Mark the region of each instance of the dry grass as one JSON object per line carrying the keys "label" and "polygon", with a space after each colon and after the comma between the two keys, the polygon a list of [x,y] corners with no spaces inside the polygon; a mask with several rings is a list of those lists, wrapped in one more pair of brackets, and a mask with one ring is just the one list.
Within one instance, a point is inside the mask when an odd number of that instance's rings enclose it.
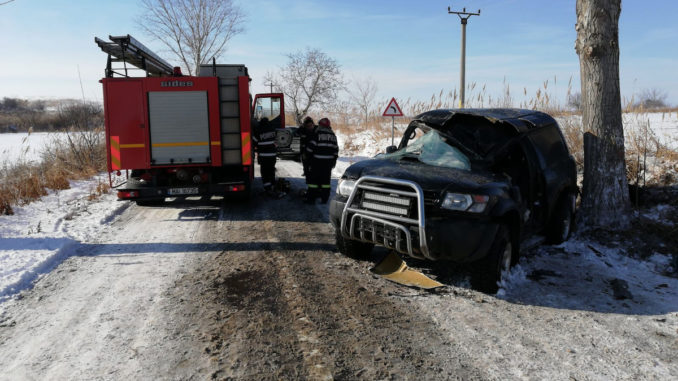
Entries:
{"label": "dry grass", "polygon": [[[13,207],[19,205],[25,205],[48,194],[48,190],[61,190],[70,188],[69,181],[89,178],[95,174],[105,170],[106,166],[105,146],[102,131],[98,129],[84,132],[71,132],[61,135],[55,135],[55,139],[48,144],[42,154],[42,161],[38,164],[21,159],[13,163],[6,163],[0,169],[0,214],[13,214]],[[99,184],[92,194],[97,196],[108,191],[107,184]]]}

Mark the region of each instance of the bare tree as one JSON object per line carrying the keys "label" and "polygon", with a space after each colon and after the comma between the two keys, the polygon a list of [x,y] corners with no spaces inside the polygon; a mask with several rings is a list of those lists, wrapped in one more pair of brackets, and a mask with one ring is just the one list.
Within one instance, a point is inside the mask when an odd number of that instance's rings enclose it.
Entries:
{"label": "bare tree", "polygon": [[78,131],[87,131],[96,129],[103,126],[103,108],[99,103],[93,102],[81,102],[83,103],[64,104],[60,104],[58,108],[58,123],[66,128]]}
{"label": "bare tree", "polygon": [[580,92],[577,92],[573,94],[569,94],[567,98],[567,102],[568,106],[577,111],[581,110],[582,104],[582,97]]}
{"label": "bare tree", "polygon": [[647,89],[643,90],[639,96],[639,101],[636,106],[641,106],[647,109],[652,109],[668,107],[667,106],[666,100],[668,96],[666,92],[654,88],[652,89]]}
{"label": "bare tree", "polygon": [[296,124],[301,124],[301,120],[309,111],[312,107],[324,105],[328,102],[336,100],[338,91],[343,88],[344,83],[338,62],[317,48],[306,48],[306,50],[293,53],[288,55],[288,63],[280,70],[280,80],[275,82],[279,84],[278,88],[284,92],[287,101],[295,115]]}
{"label": "bare tree", "polygon": [[207,62],[214,57],[218,58],[225,52],[227,44],[231,38],[243,31],[244,13],[232,0],[141,0],[144,12],[137,22],[142,30],[159,40],[183,63],[188,73],[196,75],[200,65]]}
{"label": "bare tree", "polygon": [[625,166],[624,137],[622,121],[619,79],[619,60],[618,23],[621,10],[621,0],[577,0],[576,5],[577,22],[576,26],[577,36],[575,48],[580,60],[581,91],[582,97],[582,120],[584,131],[584,175],[582,205],[583,222],[591,226],[626,228],[630,226],[630,205]]}
{"label": "bare tree", "polygon": [[364,119],[364,123],[367,124],[370,110],[371,111],[378,88],[377,83],[371,78],[369,77],[365,79],[354,79],[353,83],[354,89],[349,91],[350,97],[355,106],[359,109]]}

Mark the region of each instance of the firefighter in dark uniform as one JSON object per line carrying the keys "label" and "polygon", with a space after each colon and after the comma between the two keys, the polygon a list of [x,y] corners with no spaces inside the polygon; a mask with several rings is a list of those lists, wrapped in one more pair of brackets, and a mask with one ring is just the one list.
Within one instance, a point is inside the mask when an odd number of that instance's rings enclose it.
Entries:
{"label": "firefighter in dark uniform", "polygon": [[262,118],[259,123],[253,137],[260,167],[260,171],[263,185],[266,192],[269,196],[274,196],[275,192],[273,187],[275,183],[275,168],[277,156],[277,150],[275,142],[276,136],[276,132],[275,127],[271,124],[267,118]]}
{"label": "firefighter in dark uniform", "polygon": [[326,203],[330,197],[331,179],[331,171],[335,166],[338,155],[338,148],[336,136],[332,130],[329,119],[323,118],[319,122],[315,132],[305,148],[309,163],[309,173],[307,177],[307,181],[308,189],[306,195],[306,203],[315,203],[316,198],[321,198],[322,202]]}
{"label": "firefighter in dark uniform", "polygon": [[309,115],[303,121],[299,129],[300,141],[300,147],[301,159],[303,167],[303,176],[308,176],[309,171],[308,169],[309,159],[307,156],[305,149],[308,143],[313,136],[316,127],[313,120]]}

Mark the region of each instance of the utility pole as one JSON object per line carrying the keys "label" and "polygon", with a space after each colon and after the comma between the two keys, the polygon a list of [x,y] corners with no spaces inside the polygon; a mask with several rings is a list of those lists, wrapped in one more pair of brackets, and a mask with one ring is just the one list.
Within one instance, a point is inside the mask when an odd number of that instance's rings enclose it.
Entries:
{"label": "utility pole", "polygon": [[[268,83],[264,83],[265,86],[270,86],[270,93],[273,93],[273,87],[275,84],[271,81]],[[271,100],[270,105],[270,114],[272,117],[273,113],[273,103]]]}
{"label": "utility pole", "polygon": [[480,8],[477,13],[466,12],[465,7],[462,12],[456,11],[452,11],[448,5],[448,14],[454,14],[458,15],[461,21],[462,30],[461,45],[461,61],[460,84],[460,108],[464,108],[465,98],[465,61],[466,39],[466,29],[467,21],[472,15],[480,16]]}
{"label": "utility pole", "polygon": [[270,93],[273,93],[273,87],[275,84],[271,81],[268,83],[263,84],[266,86],[270,86]]}

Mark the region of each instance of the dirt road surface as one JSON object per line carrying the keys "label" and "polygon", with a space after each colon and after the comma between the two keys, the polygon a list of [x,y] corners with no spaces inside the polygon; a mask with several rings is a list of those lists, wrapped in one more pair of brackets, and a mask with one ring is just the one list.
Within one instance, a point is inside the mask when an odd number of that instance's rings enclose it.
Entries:
{"label": "dirt road surface", "polygon": [[[384,252],[376,251],[372,261],[355,261],[336,252],[333,229],[327,221],[326,205],[304,205],[294,194],[278,201],[257,196],[250,205],[231,201],[173,201],[162,207],[131,207],[121,214],[95,242],[82,242],[72,247],[73,255],[8,306],[0,319],[0,380],[240,379],[247,380],[325,380],[576,379],[675,379],[678,375],[678,305],[642,314],[626,314],[608,310],[559,308],[504,300],[470,290],[463,275],[440,276],[448,284],[434,293],[402,287],[377,277],[368,271]],[[279,162],[279,175],[291,178],[295,191],[303,188],[298,162]]]}

